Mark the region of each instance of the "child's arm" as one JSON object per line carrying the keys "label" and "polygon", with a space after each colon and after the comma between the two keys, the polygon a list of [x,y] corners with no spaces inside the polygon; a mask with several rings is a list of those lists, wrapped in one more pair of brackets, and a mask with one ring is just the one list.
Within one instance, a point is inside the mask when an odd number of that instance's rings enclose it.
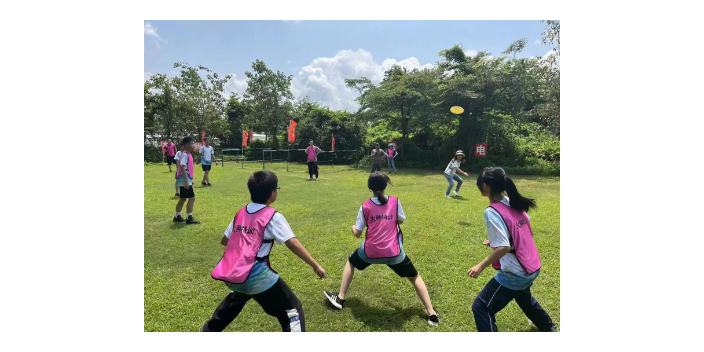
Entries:
{"label": "child's arm", "polygon": [[358,238],[362,235],[363,231],[359,230],[356,229],[355,225],[352,225],[352,233]]}
{"label": "child's arm", "polygon": [[314,271],[321,279],[325,277],[325,271],[312,257],[299,241],[294,237],[285,242],[286,246],[296,255],[313,268]]}
{"label": "child's arm", "polygon": [[503,246],[501,247],[497,247],[495,251],[489,256],[481,262],[472,268],[467,272],[468,276],[473,278],[477,278],[486,267],[499,260],[505,255],[510,252],[510,246]]}

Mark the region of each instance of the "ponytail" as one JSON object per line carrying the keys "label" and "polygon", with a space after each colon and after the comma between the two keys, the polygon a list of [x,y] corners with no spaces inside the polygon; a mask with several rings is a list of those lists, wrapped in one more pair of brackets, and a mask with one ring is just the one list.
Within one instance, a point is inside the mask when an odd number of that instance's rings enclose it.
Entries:
{"label": "ponytail", "polygon": [[509,198],[510,207],[521,211],[528,212],[532,208],[536,208],[537,206],[535,200],[530,198],[523,197],[518,191],[513,181],[510,177],[506,176],[504,178],[506,192]]}
{"label": "ponytail", "polygon": [[381,205],[385,205],[388,201],[388,199],[384,196],[383,195],[383,190],[379,191],[376,191],[372,193],[377,197]]}

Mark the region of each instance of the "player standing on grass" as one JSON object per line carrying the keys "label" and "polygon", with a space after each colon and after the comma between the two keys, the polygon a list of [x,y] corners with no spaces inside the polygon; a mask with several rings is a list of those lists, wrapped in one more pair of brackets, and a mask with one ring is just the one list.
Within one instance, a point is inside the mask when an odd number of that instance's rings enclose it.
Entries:
{"label": "player standing on grass", "polygon": [[313,174],[315,174],[315,180],[318,180],[318,172],[317,155],[324,150],[314,145],[313,140],[309,140],[309,147],[306,148],[305,151],[307,154],[307,160],[309,175],[309,179],[307,180],[312,180]]}
{"label": "player standing on grass", "polygon": [[201,184],[205,186],[212,186],[209,179],[209,173],[211,169],[212,163],[213,153],[213,149],[208,142],[210,142],[209,138],[205,138],[204,141],[205,145],[200,147],[199,151],[201,158],[201,165],[204,172],[203,180],[202,180]]}
{"label": "player standing on grass", "polygon": [[165,160],[168,164],[169,170],[169,172],[172,172],[171,164],[175,164],[176,145],[172,142],[172,139],[168,139],[168,143],[164,146],[163,151],[163,156]]}
{"label": "player standing on grass", "polygon": [[382,162],[383,164],[383,158],[388,156],[385,151],[381,150],[380,147],[379,143],[375,143],[375,149],[373,149],[370,156],[372,157],[372,168],[370,173],[374,173],[376,171],[381,172]]}
{"label": "player standing on grass", "polygon": [[193,139],[189,137],[185,137],[182,142],[183,150],[180,156],[176,177],[180,190],[180,198],[176,206],[176,212],[173,221],[176,222],[183,222],[184,220],[180,214],[184,204],[188,200],[187,209],[187,219],[185,220],[186,224],[199,224],[200,222],[194,218],[192,214],[195,200],[195,194],[192,186],[194,177],[193,168],[193,158],[191,154],[193,150]]}

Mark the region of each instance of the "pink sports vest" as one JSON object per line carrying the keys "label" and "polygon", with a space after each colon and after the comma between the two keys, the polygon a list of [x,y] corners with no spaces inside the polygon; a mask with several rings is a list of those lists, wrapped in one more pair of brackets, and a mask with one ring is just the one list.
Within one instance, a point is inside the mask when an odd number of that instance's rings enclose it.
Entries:
{"label": "pink sports vest", "polygon": [[171,144],[171,145],[166,144],[165,147],[166,152],[167,156],[174,156],[176,151],[176,147],[175,144]]}
{"label": "pink sports vest", "polygon": [[369,199],[363,203],[362,208],[367,226],[367,232],[365,237],[364,250],[365,255],[369,258],[377,259],[394,257],[400,254],[400,244],[397,237],[402,234],[398,225],[398,199],[390,195],[388,201],[385,205],[377,205]]}
{"label": "pink sports vest", "polygon": [[388,154],[387,152],[388,158],[393,158],[393,154],[394,150],[392,149],[388,149]]}
{"label": "pink sports vest", "polygon": [[264,232],[266,227],[276,213],[276,210],[268,206],[252,214],[248,213],[245,205],[235,216],[233,230],[222,258],[211,273],[211,277],[215,279],[235,284],[240,284],[246,281],[256,261],[266,261],[268,266],[268,253],[262,257],[256,257],[263,243],[272,243],[274,240],[264,240]]}
{"label": "pink sports vest", "polygon": [[309,147],[307,148],[308,158],[309,161],[313,161],[316,160],[316,151],[317,147],[315,146],[311,147],[313,148]]}
{"label": "pink sports vest", "polygon": [[[511,208],[500,202],[491,203],[492,208],[499,212],[509,232],[509,240],[513,249],[509,252],[515,255],[527,274],[532,274],[542,267],[541,265],[537,248],[534,242],[532,232],[529,221],[525,213]],[[499,270],[501,269],[500,260],[492,264],[493,268]]]}
{"label": "pink sports vest", "polygon": [[[189,152],[188,157],[188,165],[187,167],[189,176],[192,180],[194,178],[193,169],[193,158],[191,154]],[[181,168],[180,159],[177,164],[177,172],[175,176],[176,180],[180,177],[181,173]],[[183,156],[182,154],[181,157]]]}

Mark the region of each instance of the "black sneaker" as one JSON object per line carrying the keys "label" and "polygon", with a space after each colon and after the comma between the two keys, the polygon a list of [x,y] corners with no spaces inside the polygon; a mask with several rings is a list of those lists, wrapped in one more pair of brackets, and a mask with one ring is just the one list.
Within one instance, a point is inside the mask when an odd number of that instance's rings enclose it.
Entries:
{"label": "black sneaker", "polygon": [[183,216],[179,215],[173,218],[173,222],[182,222],[186,221],[181,217]]}
{"label": "black sneaker", "polygon": [[330,303],[336,308],[340,310],[343,309],[346,300],[339,298],[338,294],[333,294],[327,291],[324,291],[324,294]]}
{"label": "black sneaker", "polygon": [[434,326],[438,326],[439,324],[439,314],[436,309],[435,313],[437,314],[427,316],[427,321],[429,325]]}
{"label": "black sneaker", "polygon": [[201,223],[192,216],[189,216],[186,221],[186,224],[199,224]]}

